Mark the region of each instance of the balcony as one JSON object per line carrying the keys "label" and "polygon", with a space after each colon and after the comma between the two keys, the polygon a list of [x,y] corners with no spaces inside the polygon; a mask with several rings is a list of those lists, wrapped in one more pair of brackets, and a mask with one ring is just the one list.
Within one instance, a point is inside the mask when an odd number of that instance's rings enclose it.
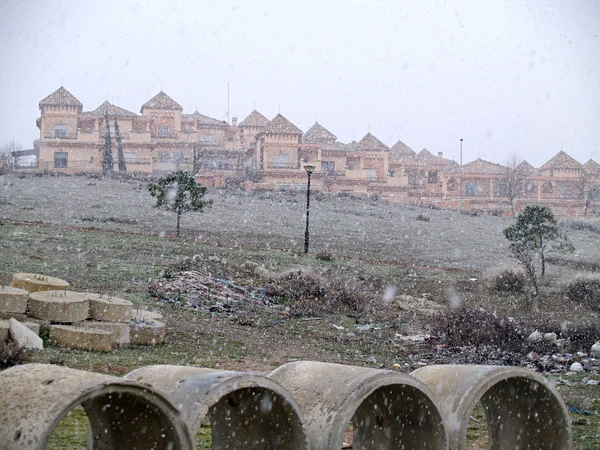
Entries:
{"label": "balcony", "polygon": [[286,170],[295,169],[299,169],[299,167],[297,163],[276,163],[271,165],[267,165],[267,169],[271,170],[272,169],[288,169]]}
{"label": "balcony", "polygon": [[62,132],[58,133],[52,132],[48,132],[50,133],[45,133],[43,136],[44,139],[77,139],[78,137],[78,133],[70,133]]}

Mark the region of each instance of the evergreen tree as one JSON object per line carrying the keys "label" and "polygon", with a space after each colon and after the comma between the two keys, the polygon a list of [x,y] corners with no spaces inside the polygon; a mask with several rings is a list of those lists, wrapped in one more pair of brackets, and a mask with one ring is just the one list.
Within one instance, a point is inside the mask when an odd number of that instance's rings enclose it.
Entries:
{"label": "evergreen tree", "polygon": [[105,122],[106,128],[105,141],[103,149],[102,160],[102,174],[110,174],[113,172],[114,166],[112,155],[112,145],[110,129],[108,112],[106,110],[105,115]]}
{"label": "evergreen tree", "polygon": [[169,210],[177,213],[177,236],[180,236],[180,218],[183,213],[189,211],[194,211],[203,212],[203,208],[212,206],[212,200],[208,201],[203,200],[207,188],[196,182],[193,176],[189,172],[181,171],[177,171],[161,177],[156,183],[149,184],[149,190],[152,196],[157,198],[156,207],[163,207]]}
{"label": "evergreen tree", "polygon": [[117,121],[117,117],[115,112],[114,117],[115,134],[117,145],[117,154],[118,170],[121,172],[127,172],[127,169],[124,156],[119,126]]}

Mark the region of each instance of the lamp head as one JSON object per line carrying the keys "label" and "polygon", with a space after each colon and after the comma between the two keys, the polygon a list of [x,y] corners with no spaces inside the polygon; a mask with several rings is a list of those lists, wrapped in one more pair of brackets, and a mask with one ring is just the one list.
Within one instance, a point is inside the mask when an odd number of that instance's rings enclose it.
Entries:
{"label": "lamp head", "polygon": [[303,165],[305,172],[306,170],[307,175],[311,175],[314,171],[316,167],[313,165]]}

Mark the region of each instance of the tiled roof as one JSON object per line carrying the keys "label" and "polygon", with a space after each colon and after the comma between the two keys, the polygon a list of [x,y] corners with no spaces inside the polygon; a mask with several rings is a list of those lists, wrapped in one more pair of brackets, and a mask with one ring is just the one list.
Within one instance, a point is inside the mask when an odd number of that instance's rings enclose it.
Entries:
{"label": "tiled roof", "polygon": [[67,90],[61,86],[61,87],[39,102],[39,107],[41,111],[42,106],[73,106],[77,107],[81,110],[83,106],[81,102]]}
{"label": "tiled roof", "polygon": [[536,172],[536,169],[529,163],[525,160],[524,159],[516,168],[516,170],[521,173],[526,174],[532,174]]}
{"label": "tiled roof", "polygon": [[499,164],[483,160],[479,158],[467,164],[463,165],[463,173],[470,174],[501,174],[506,173],[506,167]]}
{"label": "tiled roof", "polygon": [[266,127],[265,132],[272,134],[292,134],[301,135],[302,131],[282,115],[278,114],[274,119],[270,121]]}
{"label": "tiled roof", "polygon": [[389,151],[389,148],[369,132],[357,143],[357,147],[358,151],[385,151],[383,152]]}
{"label": "tiled roof", "polygon": [[557,154],[547,162],[539,169],[540,171],[552,169],[581,169],[582,165],[577,161],[573,158],[561,150],[558,154]]}
{"label": "tiled roof", "polygon": [[414,157],[417,153],[401,141],[399,139],[390,149],[390,157],[403,158]]}
{"label": "tiled roof", "polygon": [[114,105],[107,101],[106,101],[93,111],[85,111],[80,114],[84,117],[93,117],[104,116],[105,113],[108,112],[109,116],[113,117],[115,114],[119,117],[137,117],[137,114]]}
{"label": "tiled roof", "polygon": [[201,125],[208,125],[223,126],[227,125],[227,122],[216,119],[202,114],[196,111],[192,114],[182,114],[182,119],[192,119],[196,121]]}
{"label": "tiled roof", "polygon": [[425,160],[426,159],[432,159],[436,157],[429,151],[425,148],[423,148],[416,156],[417,158]]}
{"label": "tiled roof", "polygon": [[336,136],[317,122],[303,135],[303,142],[308,143],[326,143],[337,140],[337,136]]}
{"label": "tiled roof", "polygon": [[259,112],[257,110],[253,110],[242,122],[240,122],[238,126],[243,127],[265,127],[269,124],[269,120]]}
{"label": "tiled roof", "polygon": [[599,164],[595,161],[593,159],[589,159],[584,165],[583,163],[583,168],[588,171],[600,171],[600,164]]}
{"label": "tiled roof", "polygon": [[161,91],[141,107],[141,112],[144,108],[155,109],[160,109],[177,110],[182,111],[183,107],[162,91]]}

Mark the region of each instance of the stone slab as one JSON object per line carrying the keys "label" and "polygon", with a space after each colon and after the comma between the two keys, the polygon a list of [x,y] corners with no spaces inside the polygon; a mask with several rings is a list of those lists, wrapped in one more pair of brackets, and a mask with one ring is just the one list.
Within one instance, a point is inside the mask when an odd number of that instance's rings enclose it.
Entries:
{"label": "stone slab", "polygon": [[130,322],[133,316],[133,303],[126,300],[101,294],[85,293],[86,298],[89,300],[89,304],[90,310],[89,317],[94,320],[98,321],[115,322]]}
{"label": "stone slab", "polygon": [[84,321],[88,318],[89,312],[89,302],[85,296],[81,294],[69,291],[43,291],[30,294],[29,299],[29,314],[36,318],[59,323],[72,323]]}
{"label": "stone slab", "polygon": [[20,322],[13,318],[9,320],[9,330],[11,339],[20,347],[37,350],[43,350],[43,341],[36,333]]}
{"label": "stone slab", "polygon": [[23,289],[7,286],[0,286],[0,311],[4,312],[25,313],[27,309],[27,307],[29,292]]}
{"label": "stone slab", "polygon": [[155,320],[144,320],[140,321],[134,318],[131,322],[130,327],[130,343],[133,345],[158,345],[163,343],[165,334],[165,323]]}
{"label": "stone slab", "polygon": [[112,350],[112,334],[107,331],[81,326],[57,325],[51,325],[50,330],[49,339],[53,344],[63,348],[82,349],[84,350],[108,352]]}
{"label": "stone slab", "polygon": [[161,313],[140,309],[133,309],[132,314],[133,312],[133,316],[132,318],[136,320],[159,320],[159,321],[164,318],[163,317]]}
{"label": "stone slab", "polygon": [[130,342],[130,324],[121,322],[106,322],[89,320],[82,323],[86,328],[103,330],[111,333],[112,338],[112,343],[118,346],[128,346]]}
{"label": "stone slab", "polygon": [[65,290],[70,287],[69,283],[61,279],[40,274],[26,273],[18,273],[13,275],[12,282],[12,287],[23,289],[31,293],[33,292],[59,290]]}

